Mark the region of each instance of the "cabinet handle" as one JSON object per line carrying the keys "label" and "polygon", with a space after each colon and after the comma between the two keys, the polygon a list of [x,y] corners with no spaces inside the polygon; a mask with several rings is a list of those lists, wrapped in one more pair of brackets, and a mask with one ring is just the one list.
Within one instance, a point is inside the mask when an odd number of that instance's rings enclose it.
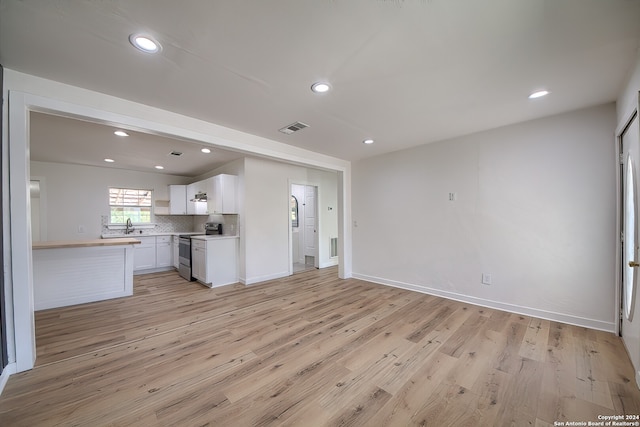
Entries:
{"label": "cabinet handle", "polygon": [[628,265],[633,268],[636,267],[640,267],[640,263],[639,263],[635,261],[629,261]]}

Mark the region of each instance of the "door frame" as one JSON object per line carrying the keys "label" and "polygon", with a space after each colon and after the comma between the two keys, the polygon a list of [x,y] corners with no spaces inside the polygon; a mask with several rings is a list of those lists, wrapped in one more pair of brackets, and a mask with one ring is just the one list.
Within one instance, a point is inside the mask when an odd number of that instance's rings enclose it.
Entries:
{"label": "door frame", "polygon": [[[623,342],[623,346],[627,352],[634,371],[636,385],[640,388],[640,366],[636,366],[637,363],[631,357],[629,350],[629,344],[625,341],[623,336],[624,312],[624,296],[623,292],[624,278],[624,259],[622,235],[624,220],[624,197],[623,193],[624,189],[624,169],[626,165],[626,156],[623,155],[625,147],[623,145],[622,136],[637,117],[640,117],[640,90],[636,96],[632,105],[621,115],[622,119],[618,124],[615,135],[616,139],[616,161],[618,169],[618,173],[616,174],[617,188],[616,194],[617,198],[616,233],[616,275],[615,298],[616,332],[621,338]],[[636,305],[640,303],[636,296]],[[640,319],[633,319],[638,322]]]}
{"label": "door frame", "polygon": [[640,113],[640,91],[635,103],[625,113],[622,120],[616,128],[615,135],[615,143],[617,171],[616,176],[617,195],[616,234],[616,266],[615,307],[615,316],[616,334],[622,337],[623,295],[623,278],[624,270],[623,266],[624,258],[622,250],[623,244],[622,238],[624,219],[624,201],[623,188],[625,163],[622,135],[635,118]]}
{"label": "door frame", "polygon": [[293,240],[292,221],[290,213],[290,203],[292,192],[292,185],[312,186],[315,187],[315,213],[316,223],[315,244],[314,267],[319,268],[320,239],[319,238],[322,229],[322,225],[319,213],[320,189],[321,188],[319,183],[311,181],[293,179],[289,179],[287,188],[288,192],[287,198],[288,216],[288,245],[289,269],[288,274],[289,276],[293,275]]}

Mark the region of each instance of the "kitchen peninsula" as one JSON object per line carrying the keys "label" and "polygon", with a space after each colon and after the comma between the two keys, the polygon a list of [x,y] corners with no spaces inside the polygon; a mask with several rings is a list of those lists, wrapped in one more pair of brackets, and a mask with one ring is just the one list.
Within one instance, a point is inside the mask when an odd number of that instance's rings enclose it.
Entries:
{"label": "kitchen peninsula", "polygon": [[139,244],[140,240],[133,238],[115,238],[74,241],[56,241],[34,242],[32,246],[34,303],[35,311],[133,295],[133,259],[134,245]]}

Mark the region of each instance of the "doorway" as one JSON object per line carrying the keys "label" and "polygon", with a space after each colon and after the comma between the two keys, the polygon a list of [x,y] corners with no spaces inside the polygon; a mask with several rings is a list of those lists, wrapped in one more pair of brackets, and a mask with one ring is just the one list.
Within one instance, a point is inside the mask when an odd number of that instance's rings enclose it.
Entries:
{"label": "doorway", "polygon": [[640,303],[637,296],[638,278],[640,267],[638,231],[638,201],[637,190],[639,181],[638,172],[640,165],[640,127],[637,109],[618,136],[620,161],[620,205],[621,267],[619,291],[620,333],[636,373],[636,382],[640,388]]}
{"label": "doorway", "polygon": [[318,268],[318,241],[317,186],[301,184],[291,184],[290,189],[290,211],[290,221],[292,262],[291,269],[292,274],[315,268]]}

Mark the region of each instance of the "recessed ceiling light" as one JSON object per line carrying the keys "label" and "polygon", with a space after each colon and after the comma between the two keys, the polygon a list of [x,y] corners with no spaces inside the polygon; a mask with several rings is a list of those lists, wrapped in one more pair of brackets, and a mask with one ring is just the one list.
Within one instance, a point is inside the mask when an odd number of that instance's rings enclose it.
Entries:
{"label": "recessed ceiling light", "polygon": [[529,99],[533,99],[542,97],[548,95],[550,92],[546,90],[540,90],[542,91],[537,91],[529,95]]}
{"label": "recessed ceiling light", "polygon": [[116,162],[114,160],[109,158],[105,158],[104,161],[108,163],[111,163]]}
{"label": "recessed ceiling light", "polygon": [[372,139],[367,139],[363,140],[363,143],[366,144],[373,144],[374,142],[374,140]]}
{"label": "recessed ceiling light", "polygon": [[331,88],[331,87],[328,83],[324,82],[316,82],[311,86],[311,90],[316,93],[323,93],[328,92]]}
{"label": "recessed ceiling light", "polygon": [[205,154],[211,153],[211,150],[208,148],[202,148],[201,151],[203,153],[207,153]]}
{"label": "recessed ceiling light", "polygon": [[159,170],[165,169],[164,168],[164,167],[159,165],[156,165],[155,168]]}
{"label": "recessed ceiling light", "polygon": [[161,45],[154,39],[151,36],[142,34],[132,34],[129,36],[129,40],[132,45],[141,51],[148,53],[158,53],[161,49]]}
{"label": "recessed ceiling light", "polygon": [[113,133],[116,135],[121,137],[125,137],[129,136],[129,134],[122,130],[117,130]]}

